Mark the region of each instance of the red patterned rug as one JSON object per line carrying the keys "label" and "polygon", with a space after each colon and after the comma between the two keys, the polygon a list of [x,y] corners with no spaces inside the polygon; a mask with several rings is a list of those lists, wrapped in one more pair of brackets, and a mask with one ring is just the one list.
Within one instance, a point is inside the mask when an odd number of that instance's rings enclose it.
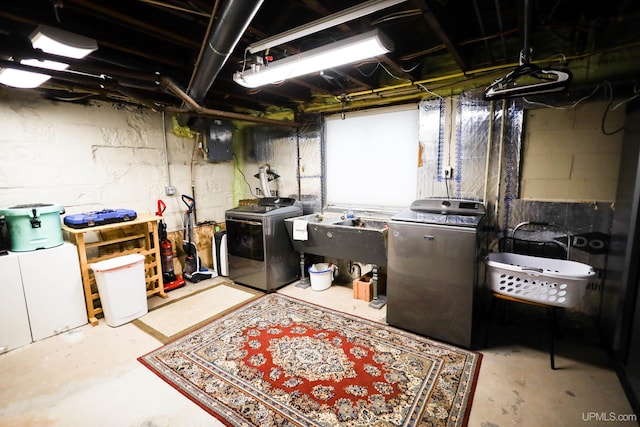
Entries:
{"label": "red patterned rug", "polygon": [[466,426],[481,358],[481,354],[434,341],[375,322],[338,312],[275,293],[265,295],[154,351],[139,358],[142,363],[170,384],[228,426]]}

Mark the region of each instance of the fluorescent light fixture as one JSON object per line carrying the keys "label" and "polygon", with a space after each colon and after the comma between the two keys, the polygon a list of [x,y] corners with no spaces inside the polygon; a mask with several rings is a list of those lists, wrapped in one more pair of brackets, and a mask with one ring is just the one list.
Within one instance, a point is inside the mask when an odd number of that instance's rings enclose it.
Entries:
{"label": "fluorescent light fixture", "polygon": [[[92,39],[56,28],[44,25],[39,25],[30,37],[34,49],[40,49],[47,53],[77,59],[82,59],[98,48],[96,41]],[[34,88],[39,86],[51,78],[49,75],[10,68],[0,69],[0,83],[17,88]],[[63,70],[68,68],[68,64],[47,60],[25,59],[20,61],[21,64],[47,69],[56,70]]]}
{"label": "fluorescent light fixture", "polygon": [[405,2],[407,0],[371,0],[319,19],[268,38],[250,45],[248,49],[251,54],[256,53],[306,36],[362,17],[386,8]]}
{"label": "fluorescent light fixture", "polygon": [[[9,68],[4,69],[0,69],[0,83],[17,88],[34,88],[39,86],[51,78],[50,75],[28,71]],[[35,59],[20,60],[20,64],[41,68],[55,70],[63,70],[68,68],[68,64],[47,60],[42,61]]]}
{"label": "fluorescent light fixture", "polygon": [[39,25],[30,37],[32,44],[35,49],[40,49],[48,53],[76,59],[82,59],[98,48],[97,42],[93,39],[45,25]]}
{"label": "fluorescent light fixture", "polygon": [[0,69],[0,83],[9,86],[19,88],[34,88],[39,86],[43,83],[50,79],[51,76],[47,75],[9,68]]}
{"label": "fluorescent light fixture", "polygon": [[272,62],[265,66],[255,66],[250,69],[235,73],[233,78],[236,83],[246,87],[253,88],[272,83],[277,83],[288,79],[355,62],[390,52],[393,48],[393,43],[382,33],[378,29],[336,42],[279,60]]}
{"label": "fluorescent light fixture", "polygon": [[28,59],[26,60],[21,60],[20,63],[26,65],[54,70],[65,70],[70,65],[54,61],[46,60],[41,61],[36,59]]}

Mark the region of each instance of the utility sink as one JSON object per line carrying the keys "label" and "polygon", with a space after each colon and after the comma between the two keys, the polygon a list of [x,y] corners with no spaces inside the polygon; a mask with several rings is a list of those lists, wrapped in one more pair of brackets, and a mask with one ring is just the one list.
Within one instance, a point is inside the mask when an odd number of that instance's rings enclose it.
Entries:
{"label": "utility sink", "polygon": [[334,224],[344,226],[370,229],[383,230],[389,226],[387,221],[376,220],[370,219],[354,218],[352,219],[347,219],[338,222]]}
{"label": "utility sink", "polygon": [[[346,219],[342,215],[332,214],[309,214],[303,216],[285,219],[285,225],[292,243],[295,250],[306,253],[373,264],[380,266],[387,266],[387,242],[388,222],[379,218],[369,218],[362,216]],[[308,222],[307,227],[308,236],[307,240],[300,240],[294,239],[293,226],[295,220],[303,220]]]}

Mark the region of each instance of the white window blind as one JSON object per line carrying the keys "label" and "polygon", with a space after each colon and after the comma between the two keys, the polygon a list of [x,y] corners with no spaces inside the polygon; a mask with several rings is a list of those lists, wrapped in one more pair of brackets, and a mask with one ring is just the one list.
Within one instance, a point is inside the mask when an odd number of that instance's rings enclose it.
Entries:
{"label": "white window blind", "polygon": [[419,113],[417,105],[413,105],[379,110],[354,113],[348,113],[344,120],[338,115],[326,117],[325,135],[326,187],[326,203],[331,206],[345,206],[371,208],[384,207],[407,208],[416,198],[418,153],[418,117]]}

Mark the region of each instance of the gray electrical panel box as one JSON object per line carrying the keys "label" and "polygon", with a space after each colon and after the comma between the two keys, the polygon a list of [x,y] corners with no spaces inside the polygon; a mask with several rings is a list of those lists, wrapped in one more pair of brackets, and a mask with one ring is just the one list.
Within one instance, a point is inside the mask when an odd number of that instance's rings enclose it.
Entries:
{"label": "gray electrical panel box", "polygon": [[204,132],[205,136],[207,159],[211,161],[228,161],[233,159],[233,125],[231,121],[213,119],[215,120],[209,120]]}

